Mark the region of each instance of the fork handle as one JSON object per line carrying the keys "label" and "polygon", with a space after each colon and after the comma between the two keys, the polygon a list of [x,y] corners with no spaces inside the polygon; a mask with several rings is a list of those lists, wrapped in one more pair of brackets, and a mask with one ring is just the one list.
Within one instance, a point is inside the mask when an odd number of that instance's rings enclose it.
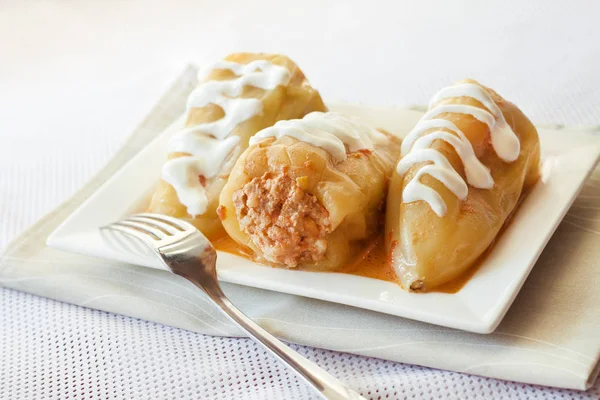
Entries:
{"label": "fork handle", "polygon": [[324,399],[335,400],[365,400],[363,397],[332,376],[316,364],[300,355],[257,324],[234,305],[225,295],[219,286],[212,286],[206,289],[197,284],[219,308],[225,315],[274,356],[294,371],[310,385],[318,391]]}

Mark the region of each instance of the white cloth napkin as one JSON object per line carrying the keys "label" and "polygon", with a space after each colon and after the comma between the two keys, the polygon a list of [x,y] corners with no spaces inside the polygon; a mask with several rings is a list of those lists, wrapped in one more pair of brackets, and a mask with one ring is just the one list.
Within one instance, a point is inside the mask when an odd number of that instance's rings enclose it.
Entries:
{"label": "white cloth napkin", "polygon": [[[287,341],[334,350],[509,380],[575,389],[586,389],[592,385],[599,372],[600,346],[600,278],[598,272],[600,221],[600,171],[596,171],[546,248],[503,322],[493,334],[481,335],[449,329],[342,305],[225,283],[224,290],[234,303],[268,330]],[[0,285],[75,304],[135,317],[211,335],[237,336],[242,334],[220,314],[195,287],[183,279],[162,271],[66,253],[44,246],[46,237],[80,204],[148,142],[184,111],[186,97],[194,87],[196,71],[190,67],[176,83],[105,168],[72,197],[12,242],[6,249],[0,261]]]}

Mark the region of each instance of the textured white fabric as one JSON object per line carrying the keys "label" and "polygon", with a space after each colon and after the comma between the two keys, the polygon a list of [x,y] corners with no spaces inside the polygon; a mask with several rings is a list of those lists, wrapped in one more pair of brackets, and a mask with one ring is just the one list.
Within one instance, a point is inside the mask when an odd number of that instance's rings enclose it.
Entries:
{"label": "textured white fabric", "polygon": [[[0,247],[68,196],[107,160],[189,58],[204,63],[233,50],[283,51],[291,55],[328,99],[377,104],[425,103],[429,95],[449,81],[469,75],[484,81],[523,107],[532,120],[572,124],[600,124],[600,73],[600,38],[597,25],[600,3],[584,0],[559,3],[539,0],[530,2],[401,2],[396,10],[389,5],[307,1],[299,9],[262,1],[250,8],[216,1],[213,5],[179,1],[164,3],[46,2],[3,4],[0,9]],[[0,399],[81,398],[261,398],[305,398],[309,393],[249,340],[213,338],[138,320],[59,303],[6,289],[0,289]],[[585,393],[521,385],[308,348],[295,347],[371,398],[599,398],[600,384]],[[453,46],[442,47],[440,55],[429,50],[440,45],[441,37]],[[259,380],[259,389],[246,388],[245,380]],[[464,37],[475,37],[472,46],[462,45]],[[280,388],[271,391],[271,380]]]}
{"label": "textured white fabric", "polygon": [[[184,400],[209,399],[222,400],[253,399],[312,399],[311,392],[251,340],[219,338],[197,334],[153,323],[58,302],[7,289],[0,290],[0,399],[177,399]],[[515,399],[600,399],[600,385],[583,392],[520,384],[396,363],[341,353],[292,345],[295,349],[371,399],[473,399],[492,398]]]}

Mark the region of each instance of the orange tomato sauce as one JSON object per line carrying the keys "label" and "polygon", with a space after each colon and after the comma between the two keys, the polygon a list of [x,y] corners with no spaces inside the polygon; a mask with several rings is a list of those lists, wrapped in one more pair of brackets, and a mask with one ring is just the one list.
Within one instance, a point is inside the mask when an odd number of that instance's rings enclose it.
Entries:
{"label": "orange tomato sauce", "polygon": [[[390,282],[401,285],[388,259],[384,241],[383,234],[379,234],[368,242],[364,249],[356,256],[354,260],[337,270],[331,272],[348,274],[366,277]],[[509,216],[494,241],[482,255],[478,258],[476,262],[459,277],[436,288],[427,291],[430,292],[437,292],[453,294],[459,292],[462,288],[477,271],[484,262],[489,253],[492,251],[497,240],[503,233],[512,220],[527,192],[519,200],[514,210]],[[252,255],[250,251],[236,242],[227,235],[212,242],[217,250],[243,257],[248,259],[252,259]]]}
{"label": "orange tomato sauce", "polygon": [[[330,272],[342,273],[366,277],[394,283],[400,285],[400,283],[393,269],[387,259],[383,235],[378,235],[367,244],[365,248],[353,261],[337,270]],[[213,243],[216,250],[228,253],[249,259],[253,259],[251,253],[228,236],[224,236],[214,241]],[[476,271],[481,262],[479,260],[476,265],[468,270],[464,275],[450,282],[432,290],[436,292],[453,293],[458,292]]]}

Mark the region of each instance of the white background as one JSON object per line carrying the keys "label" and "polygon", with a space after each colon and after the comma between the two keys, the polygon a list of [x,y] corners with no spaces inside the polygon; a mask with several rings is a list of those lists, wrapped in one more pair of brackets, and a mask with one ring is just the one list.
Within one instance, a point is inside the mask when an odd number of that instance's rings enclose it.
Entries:
{"label": "white background", "polygon": [[[295,60],[325,99],[374,105],[399,105],[422,104],[439,88],[463,77],[477,78],[520,106],[536,122],[583,125],[600,124],[600,1],[395,1],[391,2],[305,1],[211,1],[68,1],[0,2],[0,247],[5,246],[12,237],[70,195],[109,158],[189,61],[205,65],[233,51],[283,52]],[[85,336],[99,347],[94,318],[118,318],[63,306],[0,288],[4,335],[23,335],[22,319],[44,331],[65,329],[48,321],[50,311],[80,327],[79,342]],[[435,387],[437,377],[457,376],[416,368],[403,368],[400,382],[408,394],[428,395],[416,388],[423,372],[434,377],[426,386]],[[532,390],[541,397],[557,394],[543,389],[513,386],[486,379],[502,389],[505,397],[524,396]],[[157,328],[134,320],[127,323],[149,338]],[[160,327],[164,343],[176,340],[184,333]],[[209,339],[221,346],[240,346],[244,341]],[[180,365],[182,361],[174,357],[153,361],[165,365]],[[129,382],[133,368],[118,375]],[[100,370],[91,368],[87,376],[93,381]],[[26,348],[22,360],[11,360],[15,367],[28,358]],[[208,352],[203,355],[210,365],[216,356]],[[369,384],[382,389],[389,381]],[[372,368],[374,362],[354,357]],[[108,351],[106,356],[113,360],[118,352]],[[38,343],[35,351],[46,351]]]}

